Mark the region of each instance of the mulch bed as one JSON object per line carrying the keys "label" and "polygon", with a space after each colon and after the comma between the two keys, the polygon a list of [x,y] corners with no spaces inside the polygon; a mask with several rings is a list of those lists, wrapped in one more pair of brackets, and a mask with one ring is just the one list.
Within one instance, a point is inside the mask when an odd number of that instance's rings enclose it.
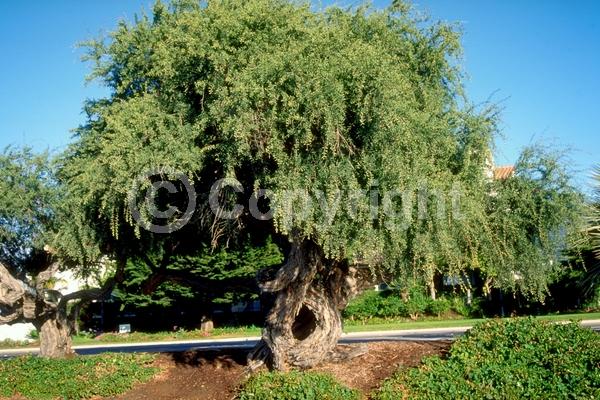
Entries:
{"label": "mulch bed", "polygon": [[[161,355],[156,362],[163,371],[151,381],[140,385],[128,392],[113,399],[121,400],[221,400],[234,399],[238,387],[245,377],[246,351],[236,350],[234,351],[194,351]],[[421,342],[391,342],[373,342],[368,344],[369,351],[363,355],[341,363],[328,363],[318,366],[313,370],[330,373],[348,386],[359,390],[366,395],[379,386],[381,382],[402,367],[412,367],[418,365],[424,356],[445,353],[450,346],[450,342],[441,341]]]}

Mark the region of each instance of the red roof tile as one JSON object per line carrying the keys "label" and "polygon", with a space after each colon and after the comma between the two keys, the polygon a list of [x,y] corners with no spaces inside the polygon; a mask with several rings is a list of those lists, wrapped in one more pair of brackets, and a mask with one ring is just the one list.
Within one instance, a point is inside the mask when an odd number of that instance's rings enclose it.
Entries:
{"label": "red roof tile", "polygon": [[503,180],[508,178],[514,175],[515,171],[515,167],[511,165],[507,166],[503,166],[495,167],[493,171],[493,175],[495,180]]}

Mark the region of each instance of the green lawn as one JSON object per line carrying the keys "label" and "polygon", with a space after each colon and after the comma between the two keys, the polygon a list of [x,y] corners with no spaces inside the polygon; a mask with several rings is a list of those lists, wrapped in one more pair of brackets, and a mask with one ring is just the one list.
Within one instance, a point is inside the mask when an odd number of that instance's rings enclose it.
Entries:
{"label": "green lawn", "polygon": [[[485,318],[467,319],[435,319],[431,319],[415,321],[407,320],[390,320],[386,321],[378,320],[370,321],[366,323],[351,321],[346,321],[344,330],[346,333],[355,332],[381,331],[390,330],[425,329],[439,328],[460,327],[471,326],[485,320]],[[600,312],[592,313],[560,314],[556,314],[534,317],[544,320],[556,321],[565,320],[587,320],[600,319]]]}
{"label": "green lawn", "polygon": [[75,336],[72,342],[76,345],[83,345],[105,343],[121,343],[144,342],[167,341],[200,340],[231,338],[253,336],[259,336],[261,332],[261,328],[256,326],[242,326],[240,327],[229,327],[215,328],[211,335],[205,335],[201,330],[181,330],[173,332],[155,332],[151,333],[143,332],[133,332],[129,334],[106,333],[95,338],[87,336]]}
{"label": "green lawn", "polygon": [[[74,336],[73,341],[74,345],[86,345],[108,343],[124,343],[193,340],[204,340],[256,336],[260,336],[261,328],[256,326],[244,326],[242,327],[231,327],[215,328],[211,335],[204,335],[200,330],[149,333],[143,332],[135,332],[128,334],[107,333],[95,338],[87,336]],[[486,319],[446,319],[427,317],[427,319],[415,321],[406,319],[398,320],[389,320],[375,319],[365,322],[345,321],[344,332],[348,333],[357,332],[437,328],[460,327],[471,326]],[[554,321],[567,320],[600,319],[600,312],[592,313],[564,314],[555,314],[536,317],[541,319]],[[36,342],[27,343],[8,341],[0,342],[0,348],[31,347],[37,346]]]}

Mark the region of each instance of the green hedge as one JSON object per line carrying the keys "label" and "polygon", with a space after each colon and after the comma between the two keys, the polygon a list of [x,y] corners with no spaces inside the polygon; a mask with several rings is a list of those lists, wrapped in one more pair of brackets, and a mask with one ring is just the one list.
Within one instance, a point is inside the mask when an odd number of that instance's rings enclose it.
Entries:
{"label": "green hedge", "polygon": [[356,400],[360,399],[360,395],[358,391],[350,389],[337,382],[334,378],[329,375],[320,373],[291,371],[287,373],[275,372],[269,372],[261,373],[251,377],[243,386],[238,396],[239,400],[328,400]]}
{"label": "green hedge", "polygon": [[107,354],[91,356],[80,356],[68,359],[50,359],[31,356],[26,356],[0,361],[0,396],[5,397],[15,396],[19,394],[29,399],[41,400],[46,399],[84,399],[99,396],[114,396],[129,390],[135,383],[149,380],[159,369],[152,366],[153,356],[144,354]]}
{"label": "green hedge", "polygon": [[447,358],[443,359],[436,356],[426,359],[420,368],[401,371],[386,382],[375,397],[380,400],[389,400],[402,398],[445,399],[453,398],[472,399],[589,399],[600,398],[600,335],[575,323],[555,324],[530,318],[502,321],[491,321],[480,324],[454,343]]}
{"label": "green hedge", "polygon": [[383,291],[379,292],[370,290],[363,293],[348,304],[343,314],[345,318],[353,320],[366,320],[373,317],[380,318],[414,318],[425,315],[434,316],[442,316],[453,312],[466,317],[476,314],[476,310],[466,305],[463,299],[457,297],[447,298],[443,297],[433,300],[420,291],[412,291],[409,296],[407,301],[403,301],[399,293],[394,290]]}

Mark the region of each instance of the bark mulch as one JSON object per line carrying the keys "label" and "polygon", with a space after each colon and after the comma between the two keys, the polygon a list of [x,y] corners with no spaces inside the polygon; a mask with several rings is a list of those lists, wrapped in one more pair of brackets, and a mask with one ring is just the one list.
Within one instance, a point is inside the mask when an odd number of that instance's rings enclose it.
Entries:
{"label": "bark mulch", "polygon": [[[151,382],[139,385],[127,393],[114,398],[120,400],[225,400],[234,398],[238,387],[245,377],[244,369],[246,356],[246,351],[237,350],[235,351],[194,351],[161,355],[157,361],[162,370]],[[318,366],[313,370],[331,373],[341,382],[364,393],[366,396],[384,380],[401,367],[412,367],[418,365],[424,356],[445,353],[450,346],[450,342],[441,341],[421,342],[390,342],[373,342],[368,344],[369,351],[365,354],[350,360],[339,363],[328,363]]]}

